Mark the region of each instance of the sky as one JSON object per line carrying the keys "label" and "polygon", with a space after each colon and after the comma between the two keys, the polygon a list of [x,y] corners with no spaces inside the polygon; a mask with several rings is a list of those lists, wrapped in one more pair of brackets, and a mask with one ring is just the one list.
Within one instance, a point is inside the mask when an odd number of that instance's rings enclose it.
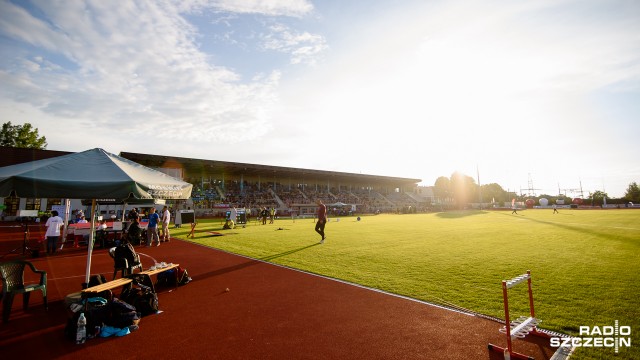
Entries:
{"label": "sky", "polygon": [[193,158],[421,179],[423,186],[432,186],[438,177],[460,172],[483,184],[498,183],[506,190],[524,193],[577,196],[603,190],[611,197],[622,197],[630,183],[640,181],[640,2],[632,0],[544,0],[526,1],[492,0],[477,1],[409,0],[387,1],[232,0],[82,1],[56,0],[16,1],[0,0],[0,123],[32,124],[47,140],[49,150],[80,151],[98,147],[117,154],[122,151]]}

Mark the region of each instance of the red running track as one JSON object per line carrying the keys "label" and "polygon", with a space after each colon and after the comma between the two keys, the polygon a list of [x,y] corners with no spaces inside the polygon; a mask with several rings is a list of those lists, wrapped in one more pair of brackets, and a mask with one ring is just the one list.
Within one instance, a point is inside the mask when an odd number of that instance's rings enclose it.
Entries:
{"label": "red running track", "polygon": [[[193,282],[176,290],[168,289],[159,292],[160,313],[142,318],[139,330],[123,337],[93,339],[80,346],[64,339],[63,330],[68,315],[63,302],[65,295],[80,290],[86,268],[86,248],[65,250],[53,256],[29,258],[37,268],[48,271],[49,287],[49,311],[45,312],[40,293],[33,293],[28,312],[23,312],[21,299],[16,298],[9,323],[0,325],[0,353],[10,358],[15,357],[40,359],[358,359],[499,359],[503,356],[487,351],[487,343],[506,346],[504,336],[497,331],[502,325],[496,322],[325,278],[230,254],[191,243],[175,239],[158,247],[140,248],[145,268],[153,264],[152,260],[179,263],[190,272]],[[548,341],[532,338],[515,341],[515,350],[539,359],[549,359],[553,354]],[[106,250],[94,251],[92,273],[102,273],[110,280],[113,272],[113,263]],[[11,255],[1,260],[8,260],[17,256]],[[294,250],[303,251],[307,246]]]}

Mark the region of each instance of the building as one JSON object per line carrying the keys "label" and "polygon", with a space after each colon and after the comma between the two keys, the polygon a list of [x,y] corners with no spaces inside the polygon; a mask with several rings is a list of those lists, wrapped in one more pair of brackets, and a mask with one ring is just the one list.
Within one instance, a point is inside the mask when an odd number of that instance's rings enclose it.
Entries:
{"label": "building", "polygon": [[[232,206],[256,210],[263,207],[276,208],[279,214],[306,215],[315,212],[315,199],[320,198],[337,211],[380,212],[399,211],[408,208],[418,209],[429,205],[432,199],[417,185],[421,180],[415,179],[264,165],[188,158],[174,156],[121,152],[120,156],[195,185],[191,200],[170,204],[177,208],[190,208],[196,210],[198,216],[221,216]],[[19,210],[38,210],[42,212],[50,211],[53,206],[60,206],[65,199],[30,199],[10,197],[0,200],[0,209],[7,221],[17,216]],[[70,152],[0,147],[1,165],[5,166],[69,154]],[[80,199],[74,199],[70,208],[86,210]],[[117,215],[126,209],[113,208],[102,211],[110,215]]]}

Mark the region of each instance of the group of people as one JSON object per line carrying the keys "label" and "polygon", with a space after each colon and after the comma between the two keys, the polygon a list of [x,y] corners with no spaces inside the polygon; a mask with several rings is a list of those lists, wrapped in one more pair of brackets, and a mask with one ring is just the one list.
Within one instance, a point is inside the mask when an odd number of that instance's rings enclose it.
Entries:
{"label": "group of people", "polygon": [[[155,208],[151,206],[148,218],[147,237],[145,244],[147,247],[152,246],[155,240],[157,247],[162,242],[170,242],[169,226],[171,215],[167,205],[162,210],[162,215],[158,214]],[[60,230],[63,224],[63,220],[58,216],[58,212],[54,210],[51,217],[46,222],[47,253],[55,253],[57,245],[57,240],[60,235]],[[131,222],[127,230],[124,243],[130,245],[132,243],[136,244],[141,242],[142,230],[139,225],[140,215],[137,208],[133,208],[128,214],[128,218]],[[318,206],[317,220],[315,230],[321,237],[320,243],[323,244],[326,238],[324,230],[327,222],[327,207],[319,198],[316,202]],[[275,216],[275,209],[269,210],[264,206],[260,214],[262,219],[262,223],[266,225],[266,219],[270,216],[272,224]],[[106,228],[106,223],[103,222],[98,226]],[[161,232],[157,229],[161,225]]]}
{"label": "group of people", "polygon": [[[171,217],[171,214],[167,206],[164,206],[160,214],[157,213],[155,207],[151,207],[148,215],[147,238],[145,244],[148,247],[153,245],[154,239],[156,243],[156,246],[160,246],[160,242],[169,242],[170,238],[169,225]],[[139,221],[140,215],[137,208],[133,208],[129,213],[128,218],[132,223],[129,227],[128,233],[131,234],[131,227],[135,224],[139,229]]]}
{"label": "group of people", "polygon": [[267,221],[267,217],[268,218],[270,219],[269,224],[273,224],[274,222],[275,217],[276,213],[276,209],[272,207],[273,208],[268,209],[267,207],[262,207],[259,214],[262,221],[262,224],[265,225]]}
{"label": "group of people", "polygon": [[[142,242],[142,236],[143,232],[140,226],[140,214],[138,208],[134,208],[128,213],[127,218],[131,223],[126,230],[126,234],[122,239],[128,243],[139,244],[143,243],[147,246],[152,246],[154,239],[157,247],[162,242],[170,242],[169,224],[171,219],[171,214],[168,207],[164,206],[160,214],[156,213],[155,207],[151,207],[148,218],[147,237],[146,241]],[[56,254],[58,240],[61,235],[61,230],[64,224],[64,220],[59,215],[58,211],[53,210],[45,225],[46,229],[45,237],[46,239],[46,250],[47,254]],[[96,229],[98,234],[103,234],[107,227],[106,222],[102,219]],[[88,223],[81,211],[76,212],[76,223]],[[97,238],[97,242],[104,247],[104,239]]]}
{"label": "group of people", "polygon": [[[315,231],[321,236],[320,244],[324,244],[326,238],[324,230],[327,222],[327,208],[321,199],[317,199],[316,204],[318,205],[317,220],[315,227]],[[270,219],[270,224],[273,224],[276,212],[275,208],[267,209],[267,207],[263,207],[260,212],[259,215],[262,221],[262,224],[265,225],[269,216]],[[234,206],[230,211],[229,216],[224,224],[223,229],[233,229],[235,226],[235,222],[237,215],[237,211]]]}

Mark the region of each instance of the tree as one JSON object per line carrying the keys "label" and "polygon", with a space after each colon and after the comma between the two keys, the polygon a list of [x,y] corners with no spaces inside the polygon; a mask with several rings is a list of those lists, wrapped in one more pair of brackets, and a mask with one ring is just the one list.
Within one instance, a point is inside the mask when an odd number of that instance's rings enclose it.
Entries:
{"label": "tree", "polygon": [[481,193],[483,202],[488,203],[494,201],[497,203],[502,203],[510,200],[507,193],[499,184],[495,183],[490,183],[492,184],[487,184],[481,185]]}
{"label": "tree", "polygon": [[440,203],[449,201],[451,195],[450,186],[450,181],[448,177],[441,176],[436,179],[434,186],[434,196],[438,199]]}
{"label": "tree", "polygon": [[40,137],[37,128],[33,128],[30,123],[26,123],[23,125],[12,125],[10,121],[2,125],[2,129],[0,131],[0,146],[16,147],[21,148],[31,148],[44,150],[47,146],[46,138],[44,136]]}
{"label": "tree", "polygon": [[463,208],[470,202],[474,202],[478,200],[476,195],[477,193],[477,186],[474,179],[471,177],[458,172],[454,172],[451,176],[450,181],[450,187],[453,196],[459,208]]}
{"label": "tree", "polygon": [[590,196],[592,203],[592,205],[596,206],[599,205],[603,205],[605,200],[603,199],[608,198],[609,198],[608,194],[602,191],[598,190],[590,194]]}
{"label": "tree", "polygon": [[636,203],[640,203],[640,188],[636,182],[632,182],[628,187],[626,191],[624,196],[625,200],[630,201]]}

